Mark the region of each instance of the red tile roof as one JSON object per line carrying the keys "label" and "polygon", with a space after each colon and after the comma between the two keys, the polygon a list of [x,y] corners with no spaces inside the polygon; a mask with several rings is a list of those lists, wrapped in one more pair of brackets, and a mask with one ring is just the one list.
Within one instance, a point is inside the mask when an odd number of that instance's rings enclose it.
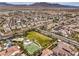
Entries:
{"label": "red tile roof", "polygon": [[76,55],[74,54],[77,53],[77,50],[75,49],[76,48],[64,42],[58,42],[58,45],[53,49],[53,53],[56,55],[63,55],[61,56],[66,55],[70,55],[68,56],[72,55]]}
{"label": "red tile roof", "polygon": [[20,52],[19,48],[17,46],[13,46],[11,47],[6,50],[0,52],[0,56],[9,56],[16,51],[19,51]]}
{"label": "red tile roof", "polygon": [[40,56],[48,56],[52,54],[53,54],[52,50],[48,49],[44,49],[42,52],[42,55]]}

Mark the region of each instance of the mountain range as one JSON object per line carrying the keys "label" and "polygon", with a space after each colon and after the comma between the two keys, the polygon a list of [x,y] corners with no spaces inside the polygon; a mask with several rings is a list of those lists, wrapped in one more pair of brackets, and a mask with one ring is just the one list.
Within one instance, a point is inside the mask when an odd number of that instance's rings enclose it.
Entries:
{"label": "mountain range", "polygon": [[0,2],[0,6],[21,6],[34,7],[43,7],[56,8],[79,8],[79,6],[76,6],[64,5],[56,3],[52,3],[42,2],[37,2],[30,5],[24,4],[20,5],[22,4],[16,5],[18,4],[12,4],[4,2]]}

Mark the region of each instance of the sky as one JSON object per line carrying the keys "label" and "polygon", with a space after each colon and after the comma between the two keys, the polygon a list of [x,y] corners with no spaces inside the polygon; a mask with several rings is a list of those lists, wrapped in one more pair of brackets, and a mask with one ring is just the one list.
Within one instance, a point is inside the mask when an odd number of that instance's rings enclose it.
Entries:
{"label": "sky", "polygon": [[60,2],[60,4],[67,5],[78,6],[79,6],[79,2]]}
{"label": "sky", "polygon": [[[70,5],[75,6],[79,6],[79,2],[48,2],[51,3],[56,3],[64,5]],[[18,4],[16,5],[20,4],[23,5],[24,4],[29,5],[35,3],[33,2],[9,2],[7,3],[14,4]]]}

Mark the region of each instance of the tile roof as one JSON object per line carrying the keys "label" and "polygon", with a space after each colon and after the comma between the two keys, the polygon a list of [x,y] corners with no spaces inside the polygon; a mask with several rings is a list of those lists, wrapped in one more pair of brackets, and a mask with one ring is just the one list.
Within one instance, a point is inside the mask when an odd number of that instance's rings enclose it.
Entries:
{"label": "tile roof", "polygon": [[19,48],[17,46],[13,46],[11,47],[6,50],[0,52],[0,56],[9,56],[13,53],[17,51],[21,52],[20,51]]}
{"label": "tile roof", "polygon": [[58,42],[58,44],[53,50],[54,55],[59,55],[63,56],[67,55],[71,56],[76,54],[74,53],[77,53],[77,50],[75,49],[76,48],[64,42]]}
{"label": "tile roof", "polygon": [[48,56],[52,54],[53,54],[52,50],[48,49],[44,49],[42,52],[42,55],[40,56]]}

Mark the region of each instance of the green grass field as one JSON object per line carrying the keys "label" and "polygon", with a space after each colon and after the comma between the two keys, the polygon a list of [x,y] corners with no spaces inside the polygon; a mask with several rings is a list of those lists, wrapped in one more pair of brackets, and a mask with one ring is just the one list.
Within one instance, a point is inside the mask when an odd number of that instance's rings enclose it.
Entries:
{"label": "green grass field", "polygon": [[31,31],[30,33],[29,31],[26,37],[33,41],[37,42],[38,43],[43,47],[45,48],[51,45],[51,43],[52,45],[55,40],[51,38],[41,34],[37,32]]}
{"label": "green grass field", "polygon": [[34,43],[33,43],[30,45],[26,46],[27,52],[31,55],[33,55],[34,52],[40,50],[40,47]]}
{"label": "green grass field", "polygon": [[79,33],[75,32],[76,33],[72,33],[70,37],[74,39],[73,40],[77,41],[78,43],[79,41]]}

